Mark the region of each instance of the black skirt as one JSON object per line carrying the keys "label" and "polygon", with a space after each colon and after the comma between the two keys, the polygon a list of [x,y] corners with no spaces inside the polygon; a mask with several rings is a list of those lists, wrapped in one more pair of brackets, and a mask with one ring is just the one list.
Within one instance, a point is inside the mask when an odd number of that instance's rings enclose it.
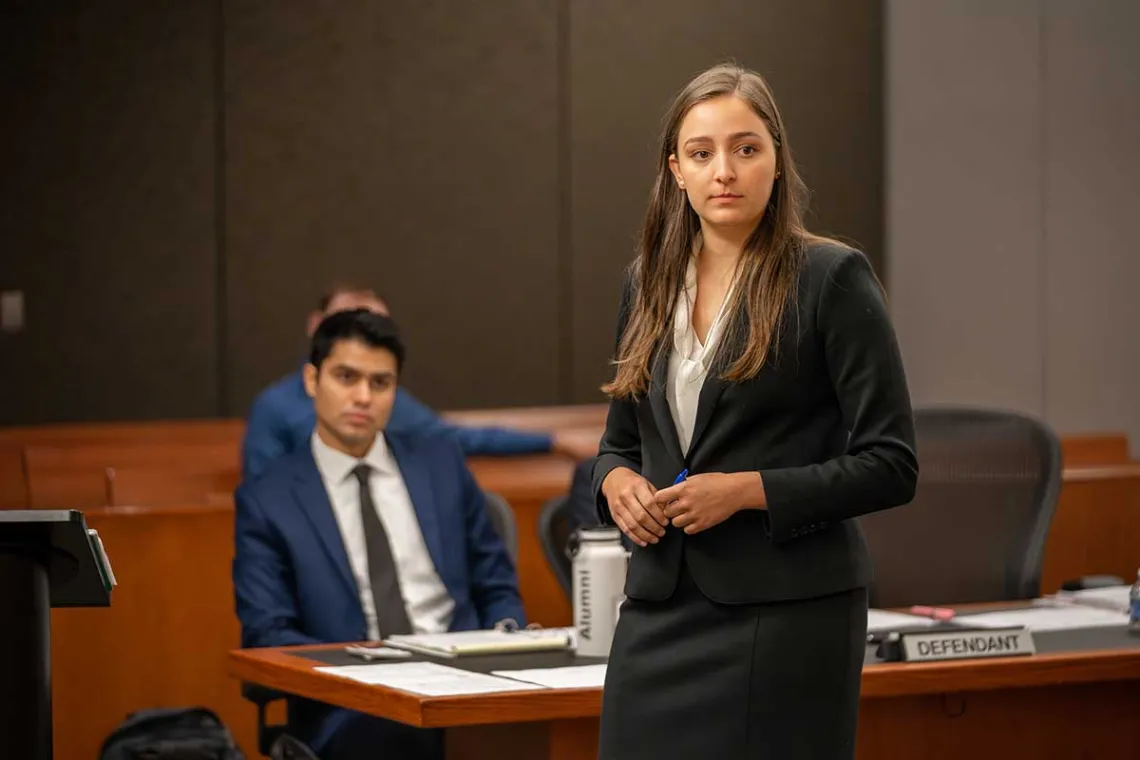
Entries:
{"label": "black skirt", "polygon": [[711,601],[699,591],[683,562],[681,576],[672,598],[659,603],[628,599],[623,605],[607,668],[601,721],[599,760],[849,760],[854,757],[861,674],[866,646],[867,592],[862,588],[814,599],[752,605],[722,605]]}

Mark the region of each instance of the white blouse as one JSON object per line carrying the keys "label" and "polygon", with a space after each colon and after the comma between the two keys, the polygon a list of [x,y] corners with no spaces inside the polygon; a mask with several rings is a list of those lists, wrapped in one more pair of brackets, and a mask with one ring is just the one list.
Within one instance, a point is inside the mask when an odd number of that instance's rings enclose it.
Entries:
{"label": "white blouse", "polygon": [[735,281],[728,291],[710,328],[705,343],[701,343],[692,325],[692,313],[697,295],[697,273],[695,255],[689,259],[684,285],[675,309],[673,329],[673,347],[669,357],[666,393],[667,399],[682,451],[687,455],[693,435],[700,392],[715,354],[716,344],[722,332],[727,305],[731,302]]}

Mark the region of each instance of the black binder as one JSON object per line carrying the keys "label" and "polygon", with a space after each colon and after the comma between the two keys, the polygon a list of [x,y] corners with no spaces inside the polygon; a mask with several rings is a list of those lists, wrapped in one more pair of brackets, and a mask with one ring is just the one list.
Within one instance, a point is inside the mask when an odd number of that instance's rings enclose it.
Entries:
{"label": "black binder", "polygon": [[52,741],[50,608],[55,607],[84,607],[109,606],[113,577],[97,536],[88,531],[82,512],[73,510],[0,510],[0,674],[0,758],[26,758],[30,760],[51,760]]}

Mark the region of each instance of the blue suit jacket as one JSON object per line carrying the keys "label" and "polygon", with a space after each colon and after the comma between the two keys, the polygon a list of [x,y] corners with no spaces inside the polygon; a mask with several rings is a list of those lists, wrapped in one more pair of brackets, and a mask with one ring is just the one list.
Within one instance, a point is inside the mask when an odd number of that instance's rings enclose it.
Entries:
{"label": "blue suit jacket", "polygon": [[[278,460],[259,481],[241,486],[236,493],[235,550],[233,578],[243,648],[365,640],[366,622],[339,529],[309,445]],[[449,435],[409,436],[390,433],[385,437],[402,473],[433,563],[455,604],[451,630],[485,629],[508,617],[525,624],[515,569],[486,511],[484,497],[465,464],[463,452]],[[303,699],[290,704],[290,723],[299,738],[319,750],[349,713]]]}
{"label": "blue suit jacket", "polygon": [[[253,480],[261,476],[275,459],[285,454],[306,447],[314,427],[315,417],[312,402],[305,392],[302,375],[299,371],[283,378],[262,392],[252,405],[243,442],[243,480]],[[454,436],[467,456],[490,455],[512,455],[549,452],[553,441],[549,434],[520,431],[493,427],[485,428],[450,425],[401,386],[397,393],[387,431],[396,434],[445,432]]]}

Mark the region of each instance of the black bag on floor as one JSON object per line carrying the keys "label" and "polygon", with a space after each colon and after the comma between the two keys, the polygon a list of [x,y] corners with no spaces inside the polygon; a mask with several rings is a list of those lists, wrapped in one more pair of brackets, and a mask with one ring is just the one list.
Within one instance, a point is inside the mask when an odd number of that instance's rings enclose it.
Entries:
{"label": "black bag on floor", "polygon": [[134,712],[104,741],[99,760],[247,760],[237,747],[230,733],[214,712],[205,708],[177,708],[173,709],[151,709]]}

